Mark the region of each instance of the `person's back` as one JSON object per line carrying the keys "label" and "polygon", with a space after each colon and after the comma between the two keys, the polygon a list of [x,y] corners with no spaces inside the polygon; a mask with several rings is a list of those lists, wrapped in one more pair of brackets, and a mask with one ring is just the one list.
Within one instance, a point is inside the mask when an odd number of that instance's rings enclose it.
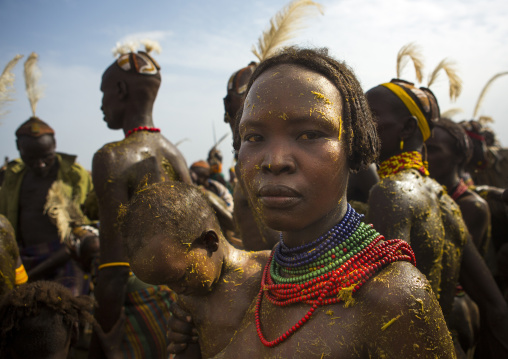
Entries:
{"label": "person's back", "polygon": [[369,201],[371,210],[369,214],[369,218],[381,232],[392,238],[407,238],[415,253],[418,268],[426,275],[441,305],[445,318],[450,311],[455,293],[455,284],[458,280],[462,249],[465,243],[465,228],[460,216],[460,209],[437,182],[429,177],[421,174],[415,168],[381,178],[380,182],[373,187]]}

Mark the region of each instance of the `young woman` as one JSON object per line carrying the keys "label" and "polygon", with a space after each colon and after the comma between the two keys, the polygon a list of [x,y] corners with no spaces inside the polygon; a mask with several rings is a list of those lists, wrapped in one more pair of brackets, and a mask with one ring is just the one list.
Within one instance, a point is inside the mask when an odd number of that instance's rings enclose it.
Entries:
{"label": "young woman", "polygon": [[[267,226],[281,232],[281,239],[266,264],[260,281],[249,284],[258,287],[258,296],[252,299],[239,326],[232,329],[232,340],[217,357],[223,358],[238,357],[239,353],[252,357],[393,357],[453,357],[453,346],[439,306],[426,279],[414,266],[414,256],[408,244],[399,240],[386,240],[370,226],[346,203],[346,190],[350,171],[362,168],[375,160],[379,148],[374,124],[360,85],[348,66],[328,56],[325,51],[302,50],[291,48],[261,63],[253,74],[247,89],[244,105],[238,116],[235,133],[235,146],[239,153],[237,169],[240,173],[245,193]],[[193,318],[198,323],[207,318]]]}

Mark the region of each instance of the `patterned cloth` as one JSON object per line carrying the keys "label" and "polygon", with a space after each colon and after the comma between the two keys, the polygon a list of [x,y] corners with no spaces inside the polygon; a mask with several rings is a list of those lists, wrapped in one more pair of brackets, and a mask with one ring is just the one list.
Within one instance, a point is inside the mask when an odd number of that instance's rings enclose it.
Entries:
{"label": "patterned cloth", "polygon": [[420,152],[416,151],[410,152],[404,152],[398,155],[393,156],[381,163],[380,167],[378,170],[378,174],[381,179],[406,169],[415,169],[419,171],[424,177],[429,175],[427,162],[422,160],[422,156]]}
{"label": "patterned cloth", "polygon": [[[149,358],[160,359],[166,359],[168,356],[166,349],[169,343],[166,338],[166,334],[168,327],[168,322],[170,315],[169,307],[171,302],[175,301],[174,293],[166,286],[158,286],[148,285],[136,279],[135,275],[130,277],[128,284],[128,291],[124,305],[126,317],[126,334],[122,342],[122,350],[125,359]],[[130,292],[129,289],[138,289]]]}
{"label": "patterned cloth", "polygon": [[[89,294],[90,283],[88,279],[85,279],[85,274],[74,261],[69,259],[64,265],[56,269],[44,278],[46,280],[55,281],[63,285],[71,290],[75,296],[83,294]],[[57,240],[52,242],[20,249],[20,256],[22,261],[28,272],[51,256],[51,255],[65,247],[66,246]]]}

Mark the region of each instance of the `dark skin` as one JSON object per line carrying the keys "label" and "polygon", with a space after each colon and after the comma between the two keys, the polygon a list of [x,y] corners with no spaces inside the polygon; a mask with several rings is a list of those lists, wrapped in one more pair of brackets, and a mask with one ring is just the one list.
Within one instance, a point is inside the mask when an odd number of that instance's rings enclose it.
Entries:
{"label": "dark skin", "polygon": [[[458,153],[455,144],[456,140],[443,128],[436,126],[431,137],[426,141],[430,176],[434,178],[441,184],[445,186],[450,191],[454,189],[458,185],[462,171],[462,165],[465,161],[464,154]],[[477,194],[470,190],[466,190],[456,201],[460,208],[465,223],[473,241],[478,250],[481,254],[485,255],[488,236],[488,228],[490,221],[490,211],[487,202]]]}
{"label": "dark skin", "polygon": [[[430,178],[422,176],[414,170],[408,170],[384,179],[372,189],[369,205],[369,221],[382,233],[391,238],[400,238],[409,241],[415,253],[418,268],[426,275],[438,297],[446,319],[451,310],[456,286],[458,279],[474,301],[478,304],[482,318],[503,318],[490,323],[498,334],[501,343],[506,342],[506,321],[508,309],[488,269],[471,240],[461,216],[459,207],[443,191],[442,187]],[[377,87],[367,92],[367,99],[378,121],[378,129],[382,144],[380,159],[382,161],[402,152],[399,147],[400,139],[404,140],[404,151],[421,151],[423,144],[421,132],[417,129],[416,122],[394,94],[385,88]],[[496,348],[501,355],[506,354],[502,343]]]}
{"label": "dark skin", "polygon": [[[170,180],[180,180],[191,184],[190,177],[185,160],[176,147],[159,133],[140,131],[132,134],[124,140],[107,144],[94,154],[92,170],[93,180],[98,198],[101,228],[100,235],[101,263],[120,262],[127,262],[123,247],[123,239],[117,227],[118,211],[122,203],[127,203],[129,199],[141,185]],[[137,74],[125,73],[115,63],[105,71],[102,80],[101,89],[103,93],[102,108],[104,119],[110,129],[122,129],[125,134],[130,130],[139,126],[153,127],[152,110],[160,83],[157,79]],[[105,332],[109,332],[118,319],[124,302],[126,287],[129,271],[128,267],[109,267],[100,271],[95,289],[96,298],[99,305],[96,310],[96,318]],[[101,358],[100,350],[95,337],[91,343],[90,357]]]}
{"label": "dark skin", "polygon": [[[267,227],[253,212],[246,196],[240,186],[236,186],[233,194],[234,202],[234,217],[239,235],[243,243],[244,250],[260,250],[271,249],[279,241],[279,236],[277,232]],[[236,114],[243,105],[244,98],[244,94],[240,95],[231,90],[224,100],[224,105],[227,119],[233,133],[236,121]],[[238,87],[245,86],[248,82],[248,78],[241,78]],[[238,174],[237,180],[241,183],[241,174],[237,171],[234,172]]]}
{"label": "dark skin", "polygon": [[[43,208],[46,202],[46,197],[49,189],[57,178],[58,166],[56,159],[56,142],[53,135],[46,134],[38,137],[21,136],[16,142],[21,158],[28,168],[23,180],[20,192],[19,207],[19,236],[18,240],[23,246],[27,247],[55,241],[58,237],[58,230],[47,215],[43,213]],[[69,253],[64,248],[54,253],[43,262],[32,268],[26,268],[31,281],[43,279],[50,273],[67,262],[70,258]]]}
{"label": "dark skin", "polygon": [[0,215],[0,297],[7,292],[15,287],[15,269],[21,265],[21,260],[19,255],[19,251],[15,237],[14,230],[10,223],[4,215]]}
{"label": "dark skin", "polygon": [[[239,166],[246,191],[265,222],[270,228],[282,231],[287,246],[302,245],[321,235],[344,215],[349,168],[344,144],[340,139],[341,124],[340,119],[342,99],[337,89],[323,76],[298,66],[280,65],[268,70],[257,79],[248,94],[240,126],[241,146],[239,154]],[[429,347],[425,340],[435,344],[434,349],[445,357],[450,354],[451,343],[437,304],[423,276],[408,263],[397,263],[387,267],[373,280],[366,283],[354,306],[347,308],[341,303],[321,307],[312,319],[289,339],[280,345],[270,349],[262,345],[257,336],[253,319],[254,300],[245,319],[230,345],[222,352],[220,357],[234,357],[238,352],[265,357],[346,357],[376,355],[416,357],[416,346]],[[308,309],[308,305],[294,305],[287,307],[277,307],[263,300],[261,314],[265,337],[272,339],[281,334],[301,319]],[[424,302],[429,314],[443,325],[426,327],[423,321],[415,317],[416,297]],[[397,326],[385,331],[379,328],[398,315],[404,313],[392,324]],[[405,331],[406,337],[396,335],[401,329]],[[416,284],[403,289],[403,282]],[[329,173],[331,165],[338,171]],[[426,340],[419,335],[426,332]]]}
{"label": "dark skin", "polygon": [[[311,242],[324,233],[344,216],[346,208],[346,191],[349,173],[348,155],[341,134],[342,97],[336,87],[323,76],[303,67],[292,65],[278,65],[263,72],[255,81],[247,96],[240,124],[241,147],[239,153],[238,168],[241,173],[244,189],[255,209],[268,227],[282,232],[286,245],[292,247]],[[265,347],[258,338],[254,320],[256,298],[252,298],[245,316],[230,343],[217,357],[224,358],[237,358],[239,354],[251,357],[290,357],[294,358],[351,357],[416,357],[424,353],[430,356],[453,357],[452,343],[438,304],[424,276],[410,264],[398,262],[388,266],[365,284],[355,297],[355,305],[347,306],[342,302],[318,308],[311,319],[286,341],[272,348]],[[308,304],[295,304],[284,307],[275,306],[264,300],[261,309],[261,318],[264,334],[270,340],[280,335],[300,320],[309,310]],[[336,172],[330,172],[330,167],[337,168]],[[256,293],[259,288],[259,281],[255,285]]]}

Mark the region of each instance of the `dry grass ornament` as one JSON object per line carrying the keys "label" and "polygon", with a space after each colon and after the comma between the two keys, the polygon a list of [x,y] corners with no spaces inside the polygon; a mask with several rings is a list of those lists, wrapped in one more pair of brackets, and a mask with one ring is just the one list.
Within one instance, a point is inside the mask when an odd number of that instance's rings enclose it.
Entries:
{"label": "dry grass ornament", "polygon": [[14,84],[15,76],[12,71],[15,66],[18,62],[23,56],[18,54],[13,59],[8,62],[0,76],[0,118],[8,114],[8,111],[3,111],[1,110],[8,102],[15,101],[11,96],[14,91]]}
{"label": "dry grass ornament", "polygon": [[262,61],[275,54],[278,48],[293,37],[296,31],[303,28],[303,19],[317,13],[311,10],[316,10],[323,15],[323,10],[322,5],[310,0],[295,0],[288,4],[270,19],[270,28],[264,32],[258,40],[257,48],[254,44],[252,51],[257,58]]}
{"label": "dry grass ornament", "polygon": [[502,72],[493,76],[486,84],[482,90],[476,104],[473,114],[473,118],[477,118],[476,117],[484,99],[486,94],[490,88],[493,82],[499,78],[505,75],[508,75],[508,72]]}
{"label": "dry grass ornament", "polygon": [[429,87],[437,80],[442,69],[448,77],[449,81],[449,95],[451,101],[455,101],[460,96],[462,89],[462,81],[457,72],[456,67],[456,63],[446,58],[439,63],[430,75],[429,78],[427,87],[431,88]]}
{"label": "dry grass ornament", "polygon": [[397,78],[401,78],[402,71],[407,64],[410,59],[413,63],[415,70],[416,77],[419,83],[423,82],[422,81],[423,61],[422,53],[419,46],[413,42],[406,45],[402,47],[399,51],[397,55],[397,59],[396,70]]}
{"label": "dry grass ornament", "polygon": [[463,109],[459,108],[451,108],[441,113],[441,118],[451,118],[456,115],[464,112]]}
{"label": "dry grass ornament", "polygon": [[34,52],[32,52],[25,62],[24,65],[24,73],[26,90],[30,104],[32,112],[32,116],[36,118],[36,107],[39,100],[43,97],[44,93],[43,87],[38,84],[41,74],[41,72],[38,66],[38,55]]}

